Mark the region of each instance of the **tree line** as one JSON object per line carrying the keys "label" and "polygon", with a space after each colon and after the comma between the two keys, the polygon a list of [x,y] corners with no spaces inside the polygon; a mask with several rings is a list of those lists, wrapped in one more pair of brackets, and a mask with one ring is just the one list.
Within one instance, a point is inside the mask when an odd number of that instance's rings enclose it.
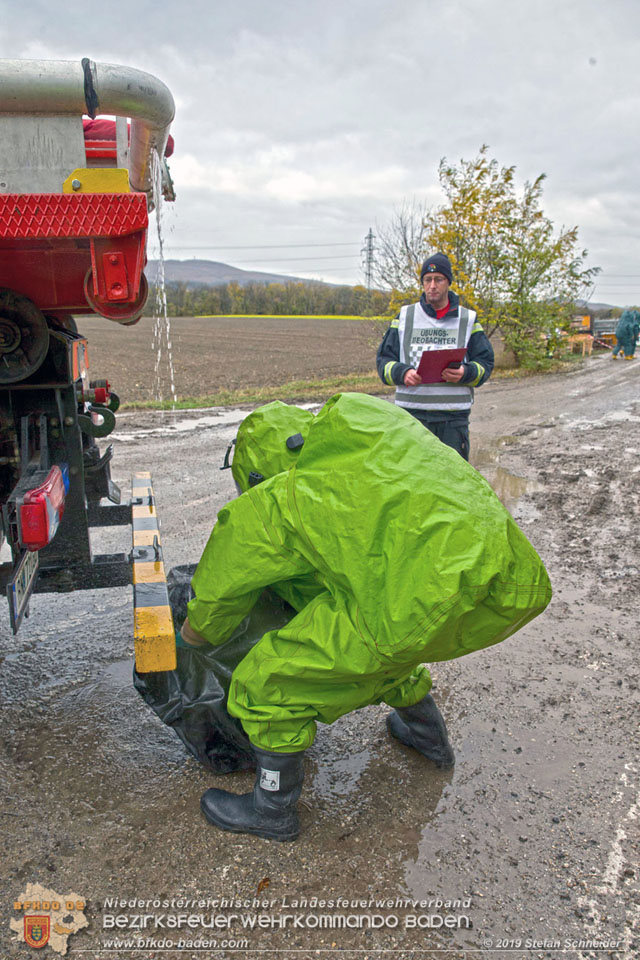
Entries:
{"label": "tree line", "polygon": [[328,315],[383,316],[389,313],[391,293],[378,290],[368,290],[363,286],[333,286],[321,283],[305,282],[270,283],[251,283],[244,285],[233,282],[218,286],[192,285],[181,282],[171,282],[166,285],[167,308],[169,316],[244,315],[266,316],[276,315]]}

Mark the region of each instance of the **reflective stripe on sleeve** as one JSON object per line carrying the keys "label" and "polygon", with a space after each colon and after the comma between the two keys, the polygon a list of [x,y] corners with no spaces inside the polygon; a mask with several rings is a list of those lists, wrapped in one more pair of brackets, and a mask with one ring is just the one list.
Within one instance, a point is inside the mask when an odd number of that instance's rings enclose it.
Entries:
{"label": "reflective stripe on sleeve", "polygon": [[480,381],[483,377],[485,373],[485,368],[477,361],[471,361],[478,371],[478,374],[474,380],[470,382],[469,386],[477,386]]}

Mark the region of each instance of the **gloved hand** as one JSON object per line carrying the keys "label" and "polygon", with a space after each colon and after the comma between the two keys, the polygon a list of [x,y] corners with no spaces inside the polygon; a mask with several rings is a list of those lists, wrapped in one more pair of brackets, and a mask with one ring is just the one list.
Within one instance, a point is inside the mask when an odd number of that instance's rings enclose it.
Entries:
{"label": "gloved hand", "polygon": [[176,630],[176,648],[187,649],[194,649],[193,645],[186,642],[183,638],[180,630]]}
{"label": "gloved hand", "polygon": [[[184,621],[182,630],[176,630],[176,648],[188,649],[192,650],[207,647],[207,641],[198,634],[190,627],[187,619]],[[185,634],[183,638],[183,630]],[[184,638],[189,636],[189,639]]]}

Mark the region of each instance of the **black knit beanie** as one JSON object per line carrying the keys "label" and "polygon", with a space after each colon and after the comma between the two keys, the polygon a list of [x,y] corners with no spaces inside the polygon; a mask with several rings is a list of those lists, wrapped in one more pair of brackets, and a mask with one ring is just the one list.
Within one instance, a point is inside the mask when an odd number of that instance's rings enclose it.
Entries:
{"label": "black knit beanie", "polygon": [[421,283],[426,274],[439,273],[443,275],[448,279],[449,283],[452,283],[453,279],[451,264],[447,256],[442,253],[435,253],[424,261],[421,269],[420,278]]}

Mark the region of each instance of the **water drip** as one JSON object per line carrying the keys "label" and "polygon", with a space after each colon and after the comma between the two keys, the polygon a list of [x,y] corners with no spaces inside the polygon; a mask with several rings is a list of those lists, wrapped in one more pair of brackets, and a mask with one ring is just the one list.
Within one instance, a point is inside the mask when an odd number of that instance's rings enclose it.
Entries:
{"label": "water drip", "polygon": [[168,374],[172,406],[175,410],[177,399],[172,349],[170,321],[168,314],[165,280],[164,257],[163,208],[162,179],[162,164],[155,149],[151,156],[151,164],[153,191],[153,200],[155,212],[158,243],[158,265],[156,279],[156,290],[153,319],[153,334],[152,347],[156,354],[153,394],[156,400],[160,401],[164,399],[163,391],[164,371]]}

